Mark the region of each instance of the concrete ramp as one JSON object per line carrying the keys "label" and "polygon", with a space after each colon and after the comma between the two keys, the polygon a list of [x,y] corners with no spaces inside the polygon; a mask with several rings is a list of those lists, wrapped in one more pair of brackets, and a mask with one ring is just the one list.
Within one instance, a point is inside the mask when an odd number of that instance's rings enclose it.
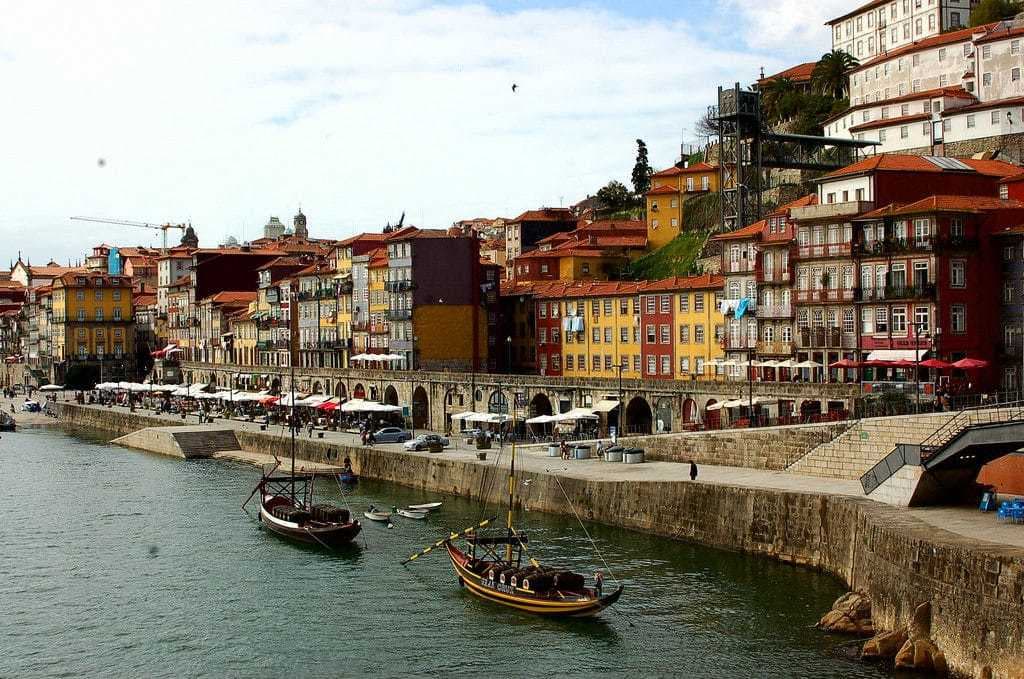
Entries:
{"label": "concrete ramp", "polygon": [[207,426],[176,426],[172,427],[152,427],[139,430],[115,439],[112,443],[131,448],[187,459],[212,457],[215,453],[240,449],[234,430],[229,428],[212,429]]}

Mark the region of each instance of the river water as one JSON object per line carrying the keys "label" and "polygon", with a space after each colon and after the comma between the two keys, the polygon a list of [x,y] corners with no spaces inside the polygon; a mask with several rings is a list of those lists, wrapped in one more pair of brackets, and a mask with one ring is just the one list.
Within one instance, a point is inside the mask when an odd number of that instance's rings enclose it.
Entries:
{"label": "river water", "polygon": [[[257,469],[233,463],[179,460],[108,446],[101,437],[52,429],[30,429],[0,438],[0,600],[4,606],[0,637],[0,677],[210,677],[291,676],[300,677],[489,675],[551,677],[571,676],[880,677],[879,670],[847,658],[837,646],[847,639],[822,634],[811,626],[843,590],[833,578],[764,560],[591,524],[587,527],[626,590],[617,607],[596,621],[547,621],[477,601],[459,588],[443,552],[403,567],[399,560],[451,530],[461,530],[481,518],[480,506],[452,496],[426,523],[397,518],[394,530],[366,524],[360,546],[337,556],[293,545],[265,532],[239,508],[258,478]],[[591,573],[601,564],[575,520],[530,513],[523,520],[541,560]],[[368,506],[422,502],[440,498],[389,484],[362,482],[347,500],[359,515]],[[339,490],[323,485],[325,498],[341,501]]]}

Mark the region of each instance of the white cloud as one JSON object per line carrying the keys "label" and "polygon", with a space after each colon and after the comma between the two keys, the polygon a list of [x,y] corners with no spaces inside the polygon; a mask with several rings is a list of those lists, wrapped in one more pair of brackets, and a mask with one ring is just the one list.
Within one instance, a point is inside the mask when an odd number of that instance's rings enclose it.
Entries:
{"label": "white cloud", "polygon": [[[683,21],[635,20],[591,7],[497,13],[482,6],[437,6],[413,0],[327,3],[299,0],[289,3],[197,2],[73,3],[39,0],[16,5],[0,27],[0,68],[7,104],[0,108],[0,125],[9,132],[0,171],[0,202],[6,210],[0,225],[0,258],[22,248],[36,259],[76,256],[101,239],[125,244],[156,241],[147,232],[66,221],[77,213],[157,221],[192,219],[206,245],[230,233],[251,237],[271,213],[287,219],[301,201],[314,235],[336,237],[379,226],[406,210],[409,223],[443,227],[459,217],[514,214],[531,207],[573,202],[612,178],[628,179],[636,138],[646,139],[655,165],[664,166],[676,160],[680,134],[713,101],[718,84],[753,81],[760,65],[785,66],[785,61],[706,34]],[[743,2],[743,29],[797,7],[786,0],[769,13]]]}
{"label": "white cloud", "polygon": [[831,35],[825,22],[849,12],[863,2],[856,0],[776,0],[772,2],[761,2],[754,0],[725,0],[722,8],[725,13],[738,18],[744,40],[755,50],[771,50],[781,57],[785,55],[794,59],[794,63],[816,59],[831,49]]}

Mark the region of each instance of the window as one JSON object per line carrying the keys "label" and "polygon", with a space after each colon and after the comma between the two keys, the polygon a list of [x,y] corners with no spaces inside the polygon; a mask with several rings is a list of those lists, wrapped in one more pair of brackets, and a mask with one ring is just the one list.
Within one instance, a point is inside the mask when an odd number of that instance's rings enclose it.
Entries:
{"label": "window", "polygon": [[655,314],[655,307],[656,303],[655,296],[650,295],[645,298],[646,308],[646,314]]}
{"label": "window", "polygon": [[905,333],[907,329],[907,311],[905,307],[894,307],[891,312],[891,328],[893,333]]}
{"label": "window", "polygon": [[990,122],[994,125],[998,125],[1000,121],[1000,112],[997,110],[992,110],[990,119],[991,118]]}
{"label": "window", "polygon": [[920,247],[926,246],[930,243],[931,227],[930,221],[928,218],[914,219],[914,228],[915,244]]}
{"label": "window", "polygon": [[685,293],[679,295],[679,312],[685,313],[689,313],[689,295]]}
{"label": "window", "polygon": [[115,307],[113,311],[113,319],[116,320],[122,320],[122,313],[120,307]]}
{"label": "window", "polygon": [[909,136],[909,126],[904,125],[900,127],[900,139],[907,139]]}
{"label": "window", "polygon": [[950,236],[954,239],[962,239],[964,236],[964,222],[962,217],[952,217],[950,223]]}
{"label": "window", "polygon": [[620,315],[628,315],[628,298],[620,298],[619,303],[619,311]]}
{"label": "window", "polygon": [[661,375],[671,375],[671,356],[667,355],[663,355],[661,358]]}
{"label": "window", "polygon": [[584,274],[589,274],[590,272],[590,264],[588,263],[583,263],[581,266],[581,272]]}
{"label": "window", "polygon": [[694,293],[694,303],[693,307],[695,312],[704,312],[704,293]]}
{"label": "window", "polygon": [[1014,284],[1010,281],[1006,281],[1008,282],[1004,282],[1003,293],[1003,303],[1010,303],[1013,301],[1014,293]]}
{"label": "window", "polygon": [[577,354],[576,361],[578,370],[586,370],[586,358],[584,354]]}
{"label": "window", "polygon": [[964,46],[963,51],[964,57],[968,57],[971,56],[972,51],[972,47],[971,43],[965,43]]}
{"label": "window", "polygon": [[646,327],[646,340],[648,344],[652,344],[656,343],[656,330],[654,324],[647,324]]}
{"label": "window", "polygon": [[709,191],[709,182],[710,178],[707,174],[701,177],[702,191]]}
{"label": "window", "polygon": [[982,58],[987,59],[991,58],[991,45],[985,45],[982,49]]}
{"label": "window", "polygon": [[938,52],[938,60],[940,63],[945,61],[946,55],[946,50],[945,48],[941,48]]}
{"label": "window", "polygon": [[870,308],[862,308],[861,313],[861,334],[869,334],[873,332],[872,311]]}
{"label": "window", "polygon": [[660,295],[660,312],[664,314],[671,312],[671,297],[668,295]]}
{"label": "window", "polygon": [[705,344],[705,330],[704,325],[700,324],[694,325],[694,343],[699,344]]}
{"label": "window", "polygon": [[664,324],[660,326],[660,344],[670,344],[671,342],[670,325]]}
{"label": "window", "polygon": [[567,371],[574,370],[574,356],[571,354],[567,354],[565,358],[565,367]]}
{"label": "window", "polygon": [[605,370],[612,370],[613,366],[612,355],[604,355],[604,366]]}
{"label": "window", "polygon": [[1021,69],[1018,67],[1014,67],[1016,68],[1011,69],[1011,81],[1019,81],[1021,78]]}
{"label": "window", "polygon": [[983,86],[990,86],[992,83],[992,75],[989,71],[989,73],[984,73],[982,77]]}
{"label": "window", "polygon": [[547,303],[541,302],[538,308],[538,312],[539,318],[543,319],[547,319],[547,314],[548,308]]}
{"label": "window", "polygon": [[116,289],[112,291],[112,297],[114,301],[120,301],[121,299],[121,291],[120,289]]}
{"label": "window", "polygon": [[950,264],[950,285],[954,288],[966,288],[966,260],[952,260]]}
{"label": "window", "polygon": [[844,333],[851,333],[855,332],[855,326],[854,309],[843,309],[843,316],[842,329]]}
{"label": "window", "polygon": [[912,55],[912,65],[916,67],[920,65],[920,53],[916,53]]}
{"label": "window", "polygon": [[95,312],[95,319],[96,321],[100,321],[104,320],[104,313],[103,309],[96,309]]}
{"label": "window", "polygon": [[690,370],[690,361],[688,357],[680,357],[679,370],[681,374],[688,374]]}
{"label": "window", "polygon": [[679,342],[683,344],[688,344],[690,340],[690,329],[688,325],[679,325]]}
{"label": "window", "polygon": [[647,358],[647,371],[646,371],[648,375],[655,375],[657,368],[657,358],[653,355],[649,355]]}
{"label": "window", "polygon": [[593,355],[591,365],[592,363],[592,371],[600,371],[601,367],[601,355]]}
{"label": "window", "polygon": [[592,342],[596,344],[601,342],[601,333],[600,328],[596,327],[592,327]]}
{"label": "window", "polygon": [[882,128],[879,132],[879,139],[877,139],[881,142],[885,142],[887,137],[886,136],[886,130]]}
{"label": "window", "polygon": [[639,373],[641,369],[641,356],[638,354],[633,356],[632,363],[632,367],[633,371]]}
{"label": "window", "polygon": [[1012,55],[1016,55],[1020,53],[1020,39],[1016,40],[1012,40],[1010,44],[1010,52]]}
{"label": "window", "polygon": [[888,309],[885,307],[877,307],[875,310],[875,333],[886,333],[888,330]]}
{"label": "window", "polygon": [[965,305],[952,305],[950,308],[950,312],[951,332],[958,334],[965,334],[966,320]]}
{"label": "window", "polygon": [[1008,186],[1005,184],[1001,184],[999,188],[999,194],[1000,198],[1007,201],[1009,197],[1008,192]]}

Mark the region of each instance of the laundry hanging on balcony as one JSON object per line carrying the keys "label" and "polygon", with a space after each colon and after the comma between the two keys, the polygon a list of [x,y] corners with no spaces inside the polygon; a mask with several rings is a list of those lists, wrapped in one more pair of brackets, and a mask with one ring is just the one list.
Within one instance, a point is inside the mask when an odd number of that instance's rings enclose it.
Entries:
{"label": "laundry hanging on balcony", "polygon": [[750,300],[747,298],[743,298],[738,301],[736,305],[735,318],[741,320],[746,313],[750,305]]}

